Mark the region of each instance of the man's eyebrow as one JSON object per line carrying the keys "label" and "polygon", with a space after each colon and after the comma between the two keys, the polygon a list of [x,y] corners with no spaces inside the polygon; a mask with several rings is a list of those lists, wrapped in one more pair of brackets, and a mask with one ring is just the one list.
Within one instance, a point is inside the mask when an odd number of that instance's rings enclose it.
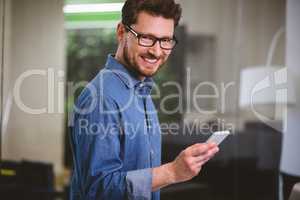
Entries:
{"label": "man's eyebrow", "polygon": [[143,35],[149,36],[160,39],[173,39],[174,37],[174,35],[170,36],[166,36],[158,37],[150,33],[139,33]]}
{"label": "man's eyebrow", "polygon": [[133,27],[129,26],[129,28],[133,29],[133,30],[139,34],[140,34],[153,37],[160,39],[173,39],[175,35],[174,34],[171,36],[167,35],[159,37],[158,37],[151,33],[146,33],[142,31],[136,30],[136,27]]}

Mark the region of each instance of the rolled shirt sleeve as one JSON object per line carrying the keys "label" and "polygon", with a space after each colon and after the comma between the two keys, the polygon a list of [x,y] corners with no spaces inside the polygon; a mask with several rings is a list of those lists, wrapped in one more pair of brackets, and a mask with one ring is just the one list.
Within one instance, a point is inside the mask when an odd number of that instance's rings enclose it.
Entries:
{"label": "rolled shirt sleeve", "polygon": [[127,172],[126,181],[128,196],[129,200],[135,200],[137,199],[142,200],[146,200],[151,199],[152,176],[152,171],[151,167],[146,169],[131,171]]}
{"label": "rolled shirt sleeve", "polygon": [[[151,200],[152,169],[150,168],[127,171],[123,170],[123,163],[121,157],[120,124],[117,105],[113,100],[108,97],[103,98],[99,101],[99,97],[93,96],[89,90],[85,90],[81,96],[77,105],[77,112],[75,112],[73,125],[74,129],[71,136],[72,146],[74,155],[74,164],[75,168],[74,173],[77,183],[72,183],[72,190],[79,194],[81,200],[120,200],[124,199],[135,200]],[[94,107],[91,112],[85,113],[80,113],[79,111],[91,109],[89,108]],[[104,111],[117,111],[115,112],[102,112]]]}

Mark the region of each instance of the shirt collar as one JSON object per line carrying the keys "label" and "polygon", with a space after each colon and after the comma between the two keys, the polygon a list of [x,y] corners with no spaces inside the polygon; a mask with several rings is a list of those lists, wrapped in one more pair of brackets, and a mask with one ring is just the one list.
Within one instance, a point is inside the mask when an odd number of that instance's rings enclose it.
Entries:
{"label": "shirt collar", "polygon": [[[105,66],[106,69],[110,70],[120,78],[123,83],[128,87],[126,88],[142,88],[150,93],[154,83],[152,78],[151,77],[147,77],[142,81],[138,79],[131,73],[120,63],[114,58],[114,55],[110,54],[109,54],[107,58],[107,60]],[[145,88],[146,86],[146,90]]]}

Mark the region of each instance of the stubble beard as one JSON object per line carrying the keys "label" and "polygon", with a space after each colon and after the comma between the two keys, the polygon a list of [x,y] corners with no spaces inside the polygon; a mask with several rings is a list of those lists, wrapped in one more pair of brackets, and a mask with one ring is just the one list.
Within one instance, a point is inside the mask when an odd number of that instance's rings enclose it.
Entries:
{"label": "stubble beard", "polygon": [[127,43],[127,40],[124,45],[123,55],[124,61],[126,66],[125,67],[136,76],[138,77],[140,76],[147,77],[151,77],[155,75],[159,70],[161,68],[161,64],[158,68],[154,73],[150,74],[146,74],[144,73],[140,70],[139,69],[138,65],[133,59],[131,63],[128,52],[129,51]]}

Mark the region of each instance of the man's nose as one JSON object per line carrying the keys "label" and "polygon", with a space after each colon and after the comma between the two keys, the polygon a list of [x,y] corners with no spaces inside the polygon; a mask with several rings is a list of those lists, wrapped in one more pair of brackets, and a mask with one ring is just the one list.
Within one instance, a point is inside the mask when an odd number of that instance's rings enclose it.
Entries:
{"label": "man's nose", "polygon": [[156,41],[156,42],[153,46],[149,48],[149,53],[150,53],[157,57],[161,56],[162,52],[162,49],[161,49],[159,41]]}

